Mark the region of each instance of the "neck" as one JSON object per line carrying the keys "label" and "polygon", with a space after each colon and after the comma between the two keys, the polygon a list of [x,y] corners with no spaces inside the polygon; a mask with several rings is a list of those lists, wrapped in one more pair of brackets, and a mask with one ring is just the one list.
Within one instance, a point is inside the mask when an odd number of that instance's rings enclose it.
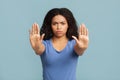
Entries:
{"label": "neck", "polygon": [[53,37],[52,40],[53,42],[57,42],[68,41],[68,39],[65,35],[64,37]]}

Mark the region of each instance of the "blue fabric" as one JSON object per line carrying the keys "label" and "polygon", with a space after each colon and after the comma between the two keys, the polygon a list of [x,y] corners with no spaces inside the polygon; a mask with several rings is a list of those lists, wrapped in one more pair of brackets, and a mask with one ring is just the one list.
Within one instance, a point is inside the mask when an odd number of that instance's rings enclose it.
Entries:
{"label": "blue fabric", "polygon": [[44,43],[44,44],[46,48],[44,53],[41,55],[41,59],[43,68],[43,80],[76,80],[76,69],[78,58],[78,56],[74,51],[75,40],[72,40],[68,41],[68,42],[66,46],[63,50],[59,52],[54,49],[52,43],[52,41],[51,40],[47,40],[42,42]]}

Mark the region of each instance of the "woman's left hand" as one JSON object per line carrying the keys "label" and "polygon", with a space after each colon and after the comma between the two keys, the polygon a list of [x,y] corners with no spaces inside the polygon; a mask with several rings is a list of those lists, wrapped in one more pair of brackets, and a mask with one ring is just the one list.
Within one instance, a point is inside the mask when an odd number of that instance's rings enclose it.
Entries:
{"label": "woman's left hand", "polygon": [[84,24],[80,24],[82,25],[79,27],[79,31],[78,40],[75,36],[71,36],[76,40],[76,44],[79,49],[84,50],[88,47],[89,39],[88,33],[89,35],[88,30]]}

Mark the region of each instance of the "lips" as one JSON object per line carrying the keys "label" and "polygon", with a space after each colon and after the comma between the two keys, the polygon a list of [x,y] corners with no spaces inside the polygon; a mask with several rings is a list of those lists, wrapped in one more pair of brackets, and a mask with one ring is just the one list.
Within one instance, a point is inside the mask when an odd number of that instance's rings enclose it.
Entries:
{"label": "lips", "polygon": [[56,31],[56,33],[62,33],[62,31]]}

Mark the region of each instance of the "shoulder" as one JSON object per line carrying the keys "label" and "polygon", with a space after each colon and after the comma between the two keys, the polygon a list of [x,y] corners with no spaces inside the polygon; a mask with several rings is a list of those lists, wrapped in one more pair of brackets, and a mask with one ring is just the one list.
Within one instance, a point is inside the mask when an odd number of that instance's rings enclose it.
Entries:
{"label": "shoulder", "polygon": [[67,46],[69,49],[74,50],[74,47],[76,43],[74,39],[70,40],[69,39]]}
{"label": "shoulder", "polygon": [[69,45],[70,45],[74,46],[76,42],[75,41],[73,38],[72,40],[70,40],[68,41]]}
{"label": "shoulder", "polygon": [[72,51],[75,56],[78,56],[75,50],[74,51],[74,47],[76,43],[77,42],[73,39],[71,40],[69,40],[68,46],[69,50],[73,50]]}
{"label": "shoulder", "polygon": [[42,55],[41,56],[41,57],[45,55],[47,50],[48,50],[51,44],[50,45],[50,40],[43,40],[42,43],[44,44],[45,48],[45,49]]}
{"label": "shoulder", "polygon": [[49,40],[43,40],[43,44],[46,46],[46,45],[50,44],[50,40],[51,42],[50,38]]}

